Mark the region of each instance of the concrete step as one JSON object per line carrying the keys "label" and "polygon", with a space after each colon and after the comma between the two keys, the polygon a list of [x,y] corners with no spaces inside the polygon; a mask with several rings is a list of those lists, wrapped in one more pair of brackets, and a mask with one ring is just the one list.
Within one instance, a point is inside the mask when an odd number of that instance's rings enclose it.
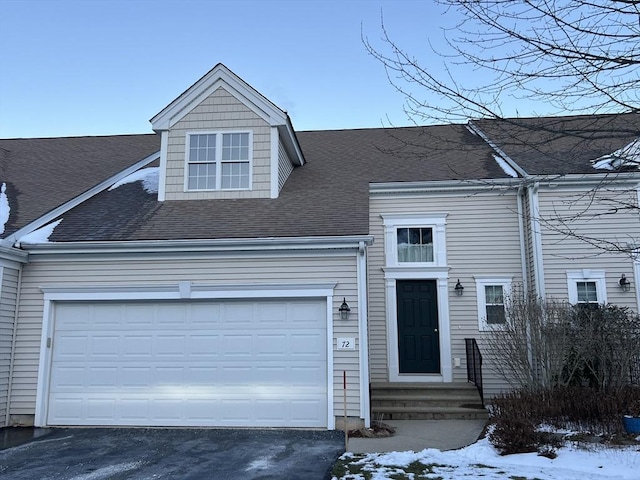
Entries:
{"label": "concrete step", "polygon": [[393,406],[402,406],[407,407],[412,406],[421,406],[425,407],[430,406],[462,406],[473,405],[474,407],[483,408],[478,395],[442,396],[426,394],[424,395],[402,395],[380,394],[372,394],[371,399],[371,404],[378,407]]}
{"label": "concrete step", "polygon": [[371,384],[371,408],[374,418],[380,417],[391,419],[488,419],[488,414],[482,405],[482,401],[476,387],[469,383],[399,383],[377,382]]}
{"label": "concrete step", "polygon": [[410,408],[398,407],[388,407],[382,409],[372,408],[373,419],[404,420],[431,420],[454,419],[464,419],[485,420],[489,417],[488,412],[484,409],[448,407],[414,407]]}

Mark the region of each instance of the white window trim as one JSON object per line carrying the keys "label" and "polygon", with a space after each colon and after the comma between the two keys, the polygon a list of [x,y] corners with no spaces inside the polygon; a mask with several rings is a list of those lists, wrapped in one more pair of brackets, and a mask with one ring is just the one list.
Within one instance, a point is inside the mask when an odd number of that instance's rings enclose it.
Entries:
{"label": "white window trim", "polygon": [[[406,268],[430,266],[435,267],[446,267],[447,256],[446,253],[446,237],[445,233],[446,219],[447,213],[407,213],[403,214],[382,214],[385,231],[385,258],[387,267],[402,267]],[[433,248],[434,262],[399,262],[397,252],[397,228],[432,228]]]}
{"label": "white window trim", "polygon": [[583,269],[581,270],[566,271],[567,278],[568,298],[570,304],[574,305],[578,303],[577,282],[595,282],[598,301],[599,304],[607,304],[606,283],[605,270],[599,270]]}
{"label": "white window trim", "polygon": [[[253,130],[216,130],[210,131],[187,131],[185,135],[184,192],[206,192],[229,191],[249,191],[253,189],[252,183],[253,179]],[[221,188],[222,168],[222,163],[238,163],[235,161],[222,161],[222,134],[249,134],[249,150],[248,154],[249,172],[249,183],[247,188]],[[189,166],[192,162],[189,162],[190,148],[190,137],[193,135],[216,135],[216,159],[215,163],[216,173],[216,185],[214,189],[189,189]],[[193,162],[192,164],[205,163],[203,162]]]}
{"label": "white window trim", "polygon": [[476,284],[477,304],[478,326],[479,331],[490,331],[500,329],[502,325],[496,324],[489,325],[486,321],[486,306],[485,287],[494,285],[503,287],[503,291],[505,307],[506,310],[506,298],[511,292],[512,281],[513,277],[475,277]]}

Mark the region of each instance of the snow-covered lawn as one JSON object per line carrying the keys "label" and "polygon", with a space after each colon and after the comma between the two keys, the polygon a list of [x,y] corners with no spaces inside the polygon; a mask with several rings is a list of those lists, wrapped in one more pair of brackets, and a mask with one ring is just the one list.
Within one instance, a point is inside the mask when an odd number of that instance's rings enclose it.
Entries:
{"label": "snow-covered lawn", "polygon": [[551,459],[532,453],[501,456],[485,437],[474,444],[460,450],[444,451],[433,449],[426,449],[420,452],[395,452],[375,454],[358,454],[346,453],[341,457],[334,470],[334,480],[381,480],[385,479],[402,480],[440,479],[445,480],[469,479],[498,480],[510,479],[515,480],[563,480],[640,479],[640,446],[615,447],[598,445],[570,444],[557,450],[557,458]]}

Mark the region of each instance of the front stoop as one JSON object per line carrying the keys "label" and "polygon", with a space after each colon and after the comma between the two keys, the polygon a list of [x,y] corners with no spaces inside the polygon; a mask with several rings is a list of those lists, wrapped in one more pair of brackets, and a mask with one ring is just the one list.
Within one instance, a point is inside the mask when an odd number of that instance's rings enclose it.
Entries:
{"label": "front stoop", "polygon": [[481,399],[476,387],[469,383],[399,383],[377,382],[371,384],[371,401],[372,419],[377,420],[415,420],[466,419],[488,419],[488,412],[482,405]]}

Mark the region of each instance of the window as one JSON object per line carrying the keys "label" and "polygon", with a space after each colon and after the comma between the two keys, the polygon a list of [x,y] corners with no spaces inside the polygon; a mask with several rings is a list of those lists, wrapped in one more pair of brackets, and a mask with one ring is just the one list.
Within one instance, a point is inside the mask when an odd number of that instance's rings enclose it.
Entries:
{"label": "window", "polygon": [[597,283],[592,281],[586,282],[576,282],[577,292],[577,303],[598,303],[597,288]]}
{"label": "window", "polygon": [[511,288],[511,278],[476,278],[478,316],[479,326],[479,330],[483,331],[498,327],[506,323],[507,316],[505,303],[506,297],[510,292]]}
{"label": "window", "polygon": [[568,293],[568,299],[571,304],[587,304],[606,303],[606,293],[605,272],[600,270],[581,269],[583,270],[567,271]]}
{"label": "window", "polygon": [[402,263],[411,262],[433,262],[433,234],[432,228],[422,227],[417,228],[397,228],[397,254],[398,262]]}
{"label": "window", "polygon": [[187,134],[187,177],[186,184],[187,190],[213,190],[250,189],[251,153],[251,132],[225,132],[223,133],[209,133]]}
{"label": "window", "polygon": [[387,267],[401,267],[405,269],[428,266],[433,268],[446,266],[446,243],[445,236],[446,214],[435,213],[415,214],[416,213],[406,214],[382,214],[385,230],[385,251]]}

